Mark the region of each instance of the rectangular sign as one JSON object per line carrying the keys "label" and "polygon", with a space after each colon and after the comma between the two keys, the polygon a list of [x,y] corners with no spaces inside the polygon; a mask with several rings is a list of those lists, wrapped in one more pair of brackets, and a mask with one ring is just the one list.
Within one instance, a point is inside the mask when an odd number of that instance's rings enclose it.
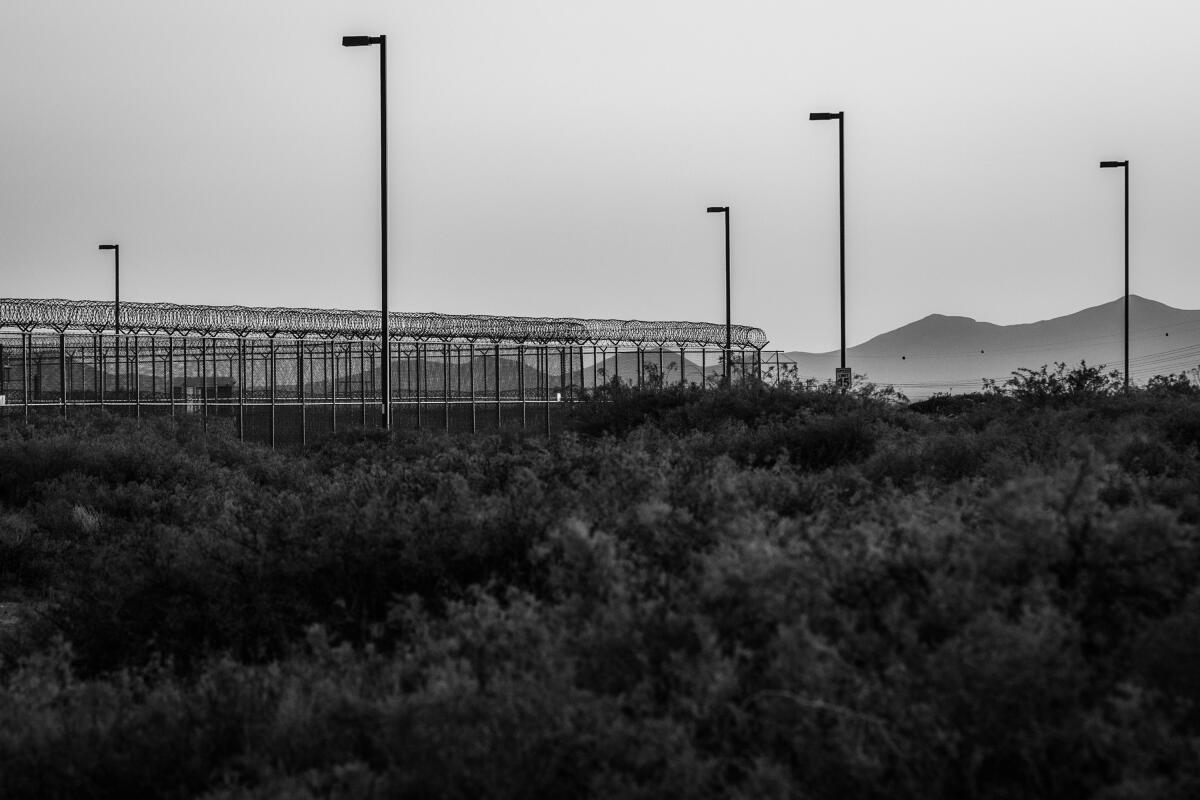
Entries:
{"label": "rectangular sign", "polygon": [[835,384],[838,389],[850,389],[852,381],[852,369],[848,367],[839,367],[835,369]]}

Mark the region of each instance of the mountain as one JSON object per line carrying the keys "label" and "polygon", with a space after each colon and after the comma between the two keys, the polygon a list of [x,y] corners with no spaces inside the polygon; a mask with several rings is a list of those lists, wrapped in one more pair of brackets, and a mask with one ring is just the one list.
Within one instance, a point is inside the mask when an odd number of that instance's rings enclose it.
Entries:
{"label": "mountain", "polygon": [[[637,385],[638,361],[636,352],[622,350],[617,358],[608,355],[598,362],[599,383],[603,383],[617,376],[624,383]],[[689,351],[682,360],[684,383],[704,383],[706,376],[710,379],[723,374],[719,354],[710,351],[703,360],[697,351]],[[661,371],[665,386],[681,383],[680,368],[680,354],[678,350],[663,349],[661,353]],[[648,348],[644,353],[642,365],[646,372],[644,379],[649,379],[660,370],[660,350]],[[593,371],[590,365],[586,369],[587,387],[592,387]]]}
{"label": "mountain", "polygon": [[[913,398],[925,397],[937,392],[966,392],[979,390],[985,377],[1004,382],[1017,368],[1037,368],[1057,362],[1102,364],[1114,369],[1123,370],[1123,299],[1117,300],[1061,317],[1029,323],[1003,326],[959,316],[931,315],[847,349],[847,365],[877,384],[891,384]],[[1130,379],[1141,384],[1154,375],[1195,369],[1200,362],[1200,310],[1179,309],[1131,294],[1130,299]],[[838,351],[823,353],[791,352],[786,354],[797,363],[799,377],[831,378],[839,359]]]}

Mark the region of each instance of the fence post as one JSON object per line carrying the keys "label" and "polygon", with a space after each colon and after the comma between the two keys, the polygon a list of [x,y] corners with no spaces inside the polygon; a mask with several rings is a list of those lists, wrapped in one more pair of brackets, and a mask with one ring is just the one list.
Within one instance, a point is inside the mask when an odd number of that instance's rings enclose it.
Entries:
{"label": "fence post", "polygon": [[104,409],[106,376],[105,372],[106,366],[106,358],[104,350],[103,333],[94,336],[93,341],[95,353],[96,354],[93,360],[94,367],[95,383],[97,390],[98,403],[101,410]]}
{"label": "fence post", "polygon": [[65,331],[60,331],[59,340],[60,391],[61,403],[61,416],[65,418],[67,415],[67,379]]}
{"label": "fence post", "polygon": [[[169,403],[170,415],[173,419],[176,415],[175,404],[174,379],[174,334],[168,336],[168,343],[167,364]],[[186,360],[184,363],[185,377],[183,383],[186,387]],[[184,393],[186,393],[186,388],[184,389]]]}
{"label": "fence post", "polygon": [[542,346],[544,370],[543,369],[545,391],[544,395],[545,403],[545,433],[548,438],[550,435],[550,376],[549,372],[550,366],[550,356],[549,345],[544,342]]}
{"label": "fence post", "polygon": [[360,374],[360,388],[361,412],[362,426],[365,430],[367,426],[366,411],[366,359],[365,355],[366,345],[366,339],[360,340],[360,356],[359,360]]}
{"label": "fence post", "polygon": [[276,368],[275,334],[269,334],[269,351],[268,355],[270,366],[269,395],[270,412],[269,425],[270,443],[273,450],[276,445],[276,383],[277,379]]}
{"label": "fence post", "polygon": [[475,393],[475,384],[474,373],[475,369],[474,360],[474,341],[469,342],[469,372],[472,433],[477,432],[476,408]]}
{"label": "fence post", "polygon": [[328,352],[326,372],[326,382],[329,387],[329,394],[331,409],[331,431],[336,433],[336,411],[337,389],[337,358],[336,343],[332,338],[328,340]]}
{"label": "fence post", "polygon": [[151,376],[151,402],[155,402],[157,398],[157,365],[156,360],[157,356],[156,345],[156,337],[150,334],[150,346],[151,350],[150,354]]}
{"label": "fence post", "polygon": [[133,362],[132,369],[127,370],[127,374],[134,380],[135,406],[135,418],[140,421],[141,415],[140,373],[140,336],[135,332],[133,346]]}
{"label": "fence post", "polygon": [[240,333],[237,338],[239,371],[238,369],[238,431],[239,441],[245,442],[244,433],[244,404],[245,394],[244,390],[246,373],[246,342],[244,337]]}
{"label": "fence post", "polygon": [[306,412],[304,396],[304,376],[303,353],[303,346],[301,338],[297,338],[296,342],[297,384],[297,394],[300,417],[300,438],[302,447],[306,445]]}
{"label": "fence post", "polygon": [[202,427],[206,432],[207,429],[207,341],[207,337],[201,337],[200,375],[201,393]]}
{"label": "fence post", "polygon": [[27,332],[22,332],[22,358],[23,392],[24,418],[27,424],[29,420],[30,392],[31,351],[32,347],[32,334]]}
{"label": "fence post", "polygon": [[419,432],[421,428],[421,383],[428,385],[428,380],[422,381],[421,378],[429,378],[425,373],[425,369],[429,358],[421,359],[421,355],[427,355],[424,345],[419,342],[416,345],[414,358],[416,361],[416,428]]}

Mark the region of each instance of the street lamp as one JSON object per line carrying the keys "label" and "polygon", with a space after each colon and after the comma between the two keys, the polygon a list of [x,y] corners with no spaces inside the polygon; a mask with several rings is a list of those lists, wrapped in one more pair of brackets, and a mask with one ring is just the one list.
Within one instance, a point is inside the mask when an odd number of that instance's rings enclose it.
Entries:
{"label": "street lamp", "polygon": [[119,332],[120,320],[119,268],[119,244],[102,244],[98,246],[98,250],[110,250],[114,252],[115,286],[114,301],[114,329]]}
{"label": "street lamp", "polygon": [[[119,263],[119,244],[100,244],[98,250],[112,250],[114,254],[115,289],[114,294],[114,379],[116,390],[119,390],[120,352],[120,341],[119,337],[120,323]],[[103,380],[103,365],[100,376]]]}
{"label": "street lamp", "polygon": [[724,367],[724,378],[726,385],[729,385],[731,377],[731,313],[730,290],[730,207],[707,207],[707,213],[724,213],[725,233],[726,321],[726,333]]}
{"label": "street lamp", "polygon": [[1124,276],[1125,280],[1124,303],[1124,387],[1125,391],[1129,391],[1129,161],[1100,161],[1100,168],[1124,168]]}
{"label": "street lamp", "polygon": [[825,121],[837,119],[839,123],[839,219],[840,277],[840,366],[835,375],[836,385],[848,388],[851,382],[851,374],[846,365],[845,300],[845,223],[844,160],[844,112],[810,112],[810,121]]}
{"label": "street lamp", "polygon": [[382,373],[381,377],[382,401],[382,422],[384,430],[390,430],[391,425],[390,354],[388,319],[388,302],[387,237],[388,229],[387,156],[386,53],[386,35],[374,36],[342,36],[343,47],[358,47],[376,44],[380,45],[380,115],[381,133],[380,137],[381,157],[381,293]]}

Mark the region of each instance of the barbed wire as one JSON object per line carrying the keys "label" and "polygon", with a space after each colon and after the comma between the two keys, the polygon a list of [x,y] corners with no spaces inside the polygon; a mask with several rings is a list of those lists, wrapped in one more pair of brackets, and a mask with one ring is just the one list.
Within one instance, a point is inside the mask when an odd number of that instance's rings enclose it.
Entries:
{"label": "barbed wire", "polygon": [[[548,344],[631,344],[725,346],[725,325],[704,322],[498,316],[397,312],[389,313],[389,337],[394,340],[479,341]],[[355,310],[192,305],[128,302],[121,304],[121,332],[213,335],[318,337],[366,339],[379,337],[380,312]],[[97,332],[114,330],[114,306],[112,302],[53,299],[0,299],[0,328],[11,327],[26,331],[40,330]],[[731,346],[761,349],[767,342],[766,334],[759,328],[737,325],[731,327]]]}

